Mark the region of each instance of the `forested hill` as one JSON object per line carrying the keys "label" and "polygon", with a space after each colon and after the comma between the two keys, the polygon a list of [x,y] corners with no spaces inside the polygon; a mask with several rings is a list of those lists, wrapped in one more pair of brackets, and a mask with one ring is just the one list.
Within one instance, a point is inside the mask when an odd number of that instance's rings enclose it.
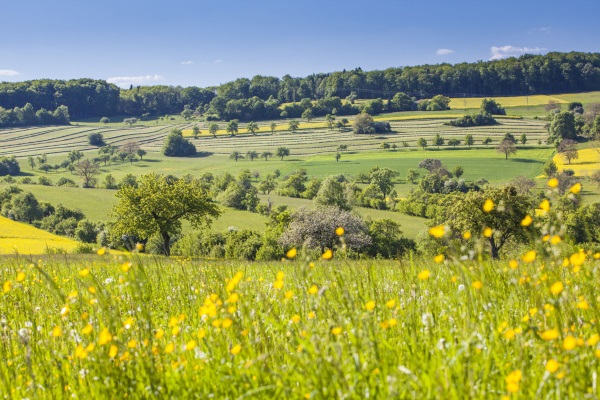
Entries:
{"label": "forested hill", "polygon": [[317,99],[336,97],[344,98],[354,93],[360,98],[392,98],[395,93],[402,92],[417,98],[427,98],[439,94],[455,97],[502,96],[592,91],[600,90],[600,53],[555,53],[543,55],[525,55],[517,58],[471,63],[426,65],[394,68],[366,72],[359,68],[349,71],[315,74],[302,78],[256,76],[250,79],[243,78],[212,88],[157,86],[144,86],[123,90],[102,80],[81,79],[65,81],[59,80],[39,80],[11,83],[0,83],[0,106],[9,109],[31,103],[35,109],[54,109],[61,105],[67,105],[72,118],[82,118],[121,115],[138,116],[144,114],[161,115],[181,112],[184,108],[217,114],[228,107],[236,107],[236,102],[228,103],[232,100],[252,99],[252,108],[271,107],[276,103],[299,101],[304,98]]}

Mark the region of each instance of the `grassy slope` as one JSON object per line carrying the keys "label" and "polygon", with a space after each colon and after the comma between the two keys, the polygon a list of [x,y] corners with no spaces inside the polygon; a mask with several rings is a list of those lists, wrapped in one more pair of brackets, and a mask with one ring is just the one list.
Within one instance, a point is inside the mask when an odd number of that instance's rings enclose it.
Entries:
{"label": "grassy slope", "polygon": [[58,236],[24,223],[13,221],[7,218],[0,216],[0,254],[14,254],[16,253],[24,255],[33,254],[44,254],[47,249],[61,249],[70,252],[81,244],[77,241]]}

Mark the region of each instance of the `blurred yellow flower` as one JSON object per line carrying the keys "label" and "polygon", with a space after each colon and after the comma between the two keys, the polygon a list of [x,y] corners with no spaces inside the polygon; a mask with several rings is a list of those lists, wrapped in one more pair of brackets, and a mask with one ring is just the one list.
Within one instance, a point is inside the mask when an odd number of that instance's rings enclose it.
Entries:
{"label": "blurred yellow flower", "polygon": [[133,339],[129,341],[128,342],[127,344],[128,348],[132,348],[132,349],[136,347],[137,347],[137,341]]}
{"label": "blurred yellow flower", "polygon": [[492,228],[488,227],[486,227],[483,232],[484,237],[489,238],[492,236],[493,232]]}
{"label": "blurred yellow flower", "polygon": [[375,307],[376,303],[375,301],[371,300],[372,301],[368,301],[365,305],[365,309],[368,311],[373,311]]}
{"label": "blurred yellow flower", "polygon": [[557,281],[551,286],[550,290],[552,294],[557,295],[558,295],[563,291],[564,287],[563,283],[559,281]]}
{"label": "blurred yellow flower", "polygon": [[97,254],[102,256],[103,255],[106,253],[106,249],[107,248],[104,247],[100,248],[97,252]]}
{"label": "blurred yellow flower", "polygon": [[577,343],[576,339],[573,336],[569,335],[570,336],[566,336],[563,342],[563,348],[566,350],[572,350],[576,347]]}
{"label": "blurred yellow flower", "polygon": [[520,224],[524,227],[530,226],[533,221],[532,217],[528,215],[526,215],[522,220]]}
{"label": "blurred yellow flower", "polygon": [[331,333],[334,335],[338,335],[342,333],[342,328],[340,327],[335,327],[331,329]]}
{"label": "blurred yellow flower", "polygon": [[294,323],[298,323],[302,320],[301,319],[300,315],[295,314],[297,315],[292,316],[291,321]]}
{"label": "blurred yellow flower", "polygon": [[429,233],[430,235],[435,237],[436,238],[441,238],[444,236],[445,232],[445,226],[443,225],[438,225],[440,226],[436,226],[429,229]]}
{"label": "blurred yellow flower", "polygon": [[10,281],[5,281],[3,285],[3,293],[8,293],[12,288],[12,282]]}
{"label": "blurred yellow flower", "polygon": [[290,291],[286,291],[284,295],[286,299],[292,299],[294,295],[293,291],[289,290]]}
{"label": "blurred yellow flower", "polygon": [[545,199],[540,203],[539,208],[540,209],[546,212],[548,212],[550,209],[550,204],[549,200]]}
{"label": "blurred yellow flower", "polygon": [[223,329],[226,329],[232,326],[233,324],[233,320],[229,318],[224,318],[221,325]]}
{"label": "blurred yellow flower", "polygon": [[600,335],[598,334],[592,334],[586,343],[590,346],[594,346],[600,342]]}
{"label": "blurred yellow flower", "polygon": [[578,309],[587,310],[589,309],[589,304],[586,300],[582,300],[582,301],[577,302],[576,306]]}
{"label": "blurred yellow flower", "polygon": [[392,309],[390,308],[394,308],[396,304],[396,300],[394,299],[390,299],[390,300],[386,302],[386,307]]}
{"label": "blurred yellow flower", "polygon": [[483,283],[480,281],[475,281],[472,283],[472,287],[477,290],[479,290],[483,287]]}
{"label": "blurred yellow flower", "polygon": [[322,258],[326,260],[330,260],[333,256],[332,250],[331,249],[327,249],[322,255]]}
{"label": "blurred yellow flower", "polygon": [[548,180],[547,185],[551,188],[556,188],[558,186],[559,182],[557,178],[550,178],[552,179]]}
{"label": "blurred yellow flower", "polygon": [[424,281],[428,279],[430,275],[430,271],[428,270],[421,270],[423,271],[419,272],[417,276],[419,280]]}
{"label": "blurred yellow flower", "polygon": [[62,328],[59,326],[55,326],[52,330],[52,337],[58,337],[62,336]]}
{"label": "blurred yellow flower", "polygon": [[127,273],[132,266],[132,263],[130,262],[126,262],[122,264],[120,268],[121,268],[122,272]]}
{"label": "blurred yellow flower", "polygon": [[534,261],[535,261],[537,254],[534,250],[531,250],[526,253],[526,254],[522,256],[522,260],[525,262],[530,263]]}
{"label": "blurred yellow flower", "polygon": [[470,231],[465,231],[463,234],[463,239],[467,240],[471,239],[472,235]]}
{"label": "blurred yellow flower", "polygon": [[115,345],[111,345],[109,351],[109,357],[112,358],[116,357],[118,353],[118,347]]}
{"label": "blurred yellow flower", "polygon": [[161,328],[158,328],[156,332],[154,336],[155,336],[156,339],[161,339],[164,335],[165,331]]}
{"label": "blurred yellow flower", "polygon": [[79,271],[79,275],[82,277],[85,277],[89,275],[90,274],[90,270],[89,268],[85,268]]}
{"label": "blurred yellow flower", "polygon": [[554,329],[549,329],[551,330],[547,330],[541,333],[541,338],[548,341],[553,340],[559,337],[559,333],[558,330]]}
{"label": "blurred yellow flower", "polygon": [[581,192],[582,188],[582,187],[581,183],[577,183],[574,185],[569,189],[571,193],[575,194],[579,194]]}
{"label": "blurred yellow flower", "polygon": [[574,266],[580,266],[585,262],[586,258],[586,254],[583,252],[573,253],[569,258],[569,262]]}
{"label": "blurred yellow flower", "polygon": [[506,390],[510,393],[514,393],[518,392],[519,388],[519,384],[522,378],[522,374],[520,370],[515,370],[510,373],[505,379],[506,383]]}
{"label": "blurred yellow flower", "polygon": [[165,348],[164,352],[167,354],[169,354],[173,352],[175,347],[173,343],[169,343]]}
{"label": "blurred yellow flower", "polygon": [[517,260],[516,260],[513,259],[509,261],[509,267],[514,270],[515,269],[519,266],[517,265],[519,265]]}
{"label": "blurred yellow flower", "polygon": [[282,289],[282,288],[284,284],[284,282],[280,280],[278,280],[273,283],[273,287],[278,290]]}
{"label": "blurred yellow flower", "polygon": [[553,373],[557,371],[560,365],[555,359],[551,359],[547,361],[545,368],[548,372]]}
{"label": "blurred yellow flower", "polygon": [[111,334],[107,328],[105,328],[100,332],[99,339],[99,344],[102,345],[108,344],[108,343],[112,341],[113,338]]}
{"label": "blurred yellow flower", "polygon": [[186,343],[185,348],[186,350],[190,351],[196,348],[197,344],[198,343],[194,340],[191,340]]}
{"label": "blurred yellow flower", "polygon": [[308,293],[314,295],[318,293],[318,287],[316,285],[312,285],[308,290]]}
{"label": "blurred yellow flower", "polygon": [[230,349],[230,353],[233,355],[236,355],[240,353],[241,349],[241,345],[238,344],[234,346]]}
{"label": "blurred yellow flower", "polygon": [[490,199],[486,199],[486,200],[483,206],[483,211],[488,213],[492,211],[494,208],[494,202]]}
{"label": "blurred yellow flower", "polygon": [[93,330],[93,326],[89,324],[82,329],[82,333],[88,335],[86,334],[90,334]]}
{"label": "blurred yellow flower", "polygon": [[340,227],[336,228],[335,232],[337,236],[343,236],[345,232],[344,228],[343,227]]}
{"label": "blurred yellow flower", "polygon": [[440,254],[434,257],[434,261],[437,263],[442,263],[444,261],[445,257],[443,254]]}
{"label": "blurred yellow flower", "polygon": [[297,249],[294,247],[286,252],[286,257],[290,259],[292,259],[296,257],[297,253]]}
{"label": "blurred yellow flower", "polygon": [[560,236],[556,235],[553,235],[550,240],[551,244],[556,245],[562,242]]}
{"label": "blurred yellow flower", "polygon": [[24,281],[26,277],[26,275],[23,271],[19,271],[17,274],[16,281],[19,282],[19,283]]}

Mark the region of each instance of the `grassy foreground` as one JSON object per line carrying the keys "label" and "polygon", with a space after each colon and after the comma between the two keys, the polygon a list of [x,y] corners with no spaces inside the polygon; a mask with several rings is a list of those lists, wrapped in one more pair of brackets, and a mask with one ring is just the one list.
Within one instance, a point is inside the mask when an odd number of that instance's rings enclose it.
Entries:
{"label": "grassy foreground", "polygon": [[118,256],[2,260],[3,293],[1,302],[0,391],[7,398],[322,398],[594,398],[600,395],[596,382],[600,354],[599,315],[600,263],[590,254],[575,253],[563,261],[563,257],[537,259],[529,252],[524,260],[495,262],[450,260],[398,262],[331,260],[294,260],[264,264],[173,260]]}

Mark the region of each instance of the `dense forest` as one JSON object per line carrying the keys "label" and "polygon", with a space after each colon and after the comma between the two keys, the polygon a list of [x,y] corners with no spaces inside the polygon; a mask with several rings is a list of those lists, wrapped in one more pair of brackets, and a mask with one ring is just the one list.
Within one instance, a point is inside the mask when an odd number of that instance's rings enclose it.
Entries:
{"label": "dense forest", "polygon": [[10,109],[30,103],[36,109],[55,109],[61,105],[67,105],[72,118],[86,118],[119,115],[160,115],[180,113],[184,108],[217,116],[222,119],[239,118],[249,115],[256,119],[274,117],[280,103],[297,102],[303,99],[317,100],[338,98],[389,99],[401,91],[416,99],[430,98],[438,94],[454,97],[501,96],[578,92],[600,90],[600,53],[553,53],[543,55],[524,55],[518,58],[470,63],[426,65],[394,68],[364,72],[361,68],[347,71],[314,74],[303,78],[256,76],[250,79],[243,78],[210,88],[161,86],[138,86],[123,90],[102,80],[83,79],[71,80],[39,80],[11,83],[0,83],[0,107]]}

